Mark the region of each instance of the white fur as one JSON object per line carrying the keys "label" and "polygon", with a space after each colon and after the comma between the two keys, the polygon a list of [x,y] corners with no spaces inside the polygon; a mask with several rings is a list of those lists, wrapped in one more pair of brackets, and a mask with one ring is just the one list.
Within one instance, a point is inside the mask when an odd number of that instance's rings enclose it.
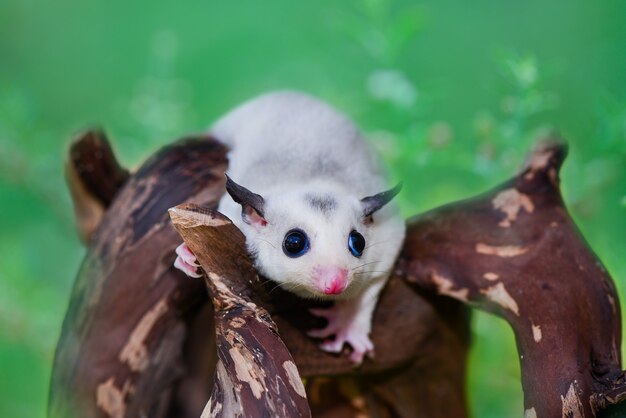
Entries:
{"label": "white fur", "polygon": [[[350,300],[364,306],[370,319],[380,290],[388,277],[404,238],[405,225],[393,202],[374,214],[372,224],[363,224],[360,199],[384,191],[389,186],[375,157],[357,128],[345,115],[321,101],[297,92],[276,92],[253,99],[232,111],[216,123],[212,130],[213,135],[230,148],[228,174],[234,181],[265,198],[264,214],[268,224],[264,226],[245,224],[241,217],[241,207],[226,193],[219,205],[219,210],[230,218],[245,234],[249,250],[254,256],[257,269],[264,275],[300,296]],[[343,295],[325,296],[313,285],[313,269],[328,266],[348,269],[348,285]],[[298,258],[289,258],[283,252],[282,245],[285,234],[292,228],[301,228],[310,238],[310,251]],[[306,194],[329,196],[337,202],[337,208],[326,214],[307,203]],[[348,235],[354,228],[365,237],[366,246],[361,258],[353,257],[348,248]]]}

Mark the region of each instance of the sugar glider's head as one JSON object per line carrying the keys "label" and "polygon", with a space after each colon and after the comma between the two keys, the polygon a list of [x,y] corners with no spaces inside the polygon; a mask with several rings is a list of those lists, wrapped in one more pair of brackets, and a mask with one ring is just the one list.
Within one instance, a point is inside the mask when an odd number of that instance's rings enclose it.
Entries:
{"label": "sugar glider's head", "polygon": [[287,290],[304,297],[337,298],[351,298],[374,280],[387,275],[392,267],[404,236],[404,223],[395,210],[385,207],[400,190],[400,186],[368,197],[351,196],[347,191],[329,187],[310,187],[261,196],[227,178],[227,190],[233,200],[241,206],[241,222],[237,222],[246,237],[248,248],[255,258],[255,264],[260,273],[279,284]]}

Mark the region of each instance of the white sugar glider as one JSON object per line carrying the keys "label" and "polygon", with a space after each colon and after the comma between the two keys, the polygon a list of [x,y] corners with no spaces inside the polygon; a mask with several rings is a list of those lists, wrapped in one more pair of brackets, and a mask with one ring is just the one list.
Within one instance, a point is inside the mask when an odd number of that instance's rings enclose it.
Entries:
{"label": "white sugar glider", "polygon": [[[327,327],[308,331],[311,337],[327,339],[320,347],[328,352],[340,352],[346,342],[353,348],[350,358],[356,364],[361,363],[365,355],[373,355],[373,344],[369,338],[373,313],[380,293],[389,276],[405,236],[405,224],[394,205],[387,205],[399,191],[400,187],[384,191],[388,185],[377,159],[356,126],[344,115],[327,104],[299,92],[275,92],[258,97],[241,105],[219,120],[212,129],[212,134],[230,149],[227,188],[228,193],[221,199],[218,209],[232,220],[245,236],[248,249],[255,261],[255,266],[261,274],[301,297],[335,301],[331,308],[311,310],[313,314],[328,319]],[[198,276],[195,257],[183,243],[176,251],[178,255],[174,265],[190,276]]]}

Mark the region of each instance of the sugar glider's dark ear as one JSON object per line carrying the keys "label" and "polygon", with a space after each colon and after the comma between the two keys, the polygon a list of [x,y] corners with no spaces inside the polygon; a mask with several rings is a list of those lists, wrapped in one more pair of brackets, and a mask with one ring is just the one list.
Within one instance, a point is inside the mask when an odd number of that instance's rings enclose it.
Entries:
{"label": "sugar glider's dark ear", "polygon": [[248,224],[256,226],[264,226],[268,224],[264,216],[264,200],[262,196],[254,193],[242,186],[236,183],[227,175],[225,175],[227,180],[226,183],[226,189],[232,199],[242,207],[242,219]]}
{"label": "sugar glider's dark ear", "polygon": [[384,191],[375,195],[366,197],[361,199],[361,203],[363,210],[362,218],[364,223],[372,223],[372,215],[387,204],[399,193],[402,188],[402,182],[401,182],[390,190]]}

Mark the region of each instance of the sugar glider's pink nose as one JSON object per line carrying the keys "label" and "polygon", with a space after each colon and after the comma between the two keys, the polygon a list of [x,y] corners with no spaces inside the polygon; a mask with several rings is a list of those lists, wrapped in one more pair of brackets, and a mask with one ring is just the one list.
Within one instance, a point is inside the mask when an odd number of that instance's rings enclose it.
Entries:
{"label": "sugar glider's pink nose", "polygon": [[347,285],[348,270],[337,267],[319,267],[314,269],[314,278],[316,287],[323,293],[327,295],[334,295],[341,294],[345,289]]}

